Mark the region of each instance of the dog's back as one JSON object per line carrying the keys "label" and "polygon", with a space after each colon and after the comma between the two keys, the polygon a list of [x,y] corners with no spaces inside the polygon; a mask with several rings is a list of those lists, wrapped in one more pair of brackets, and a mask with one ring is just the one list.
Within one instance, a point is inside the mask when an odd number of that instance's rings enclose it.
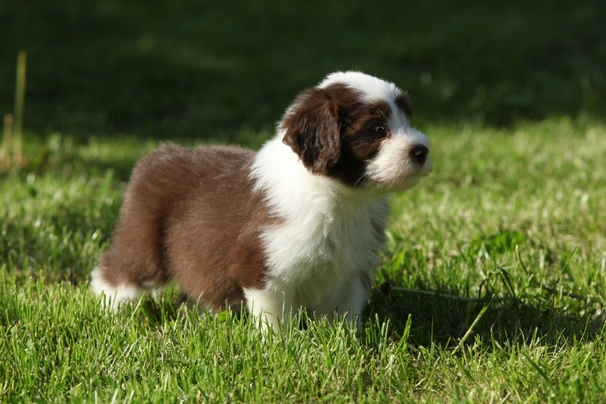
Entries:
{"label": "dog's back", "polygon": [[[171,145],[167,145],[153,151],[137,164],[126,191],[119,221],[109,250],[103,254],[99,267],[93,277],[93,288],[100,290],[115,290],[117,294],[125,293],[129,299],[136,298],[146,289],[161,286],[176,277],[185,295],[201,296],[200,300],[207,306],[216,310],[224,308],[226,300],[236,305],[243,299],[241,285],[260,286],[264,263],[258,234],[262,223],[269,220],[260,195],[254,198],[249,172],[256,153],[242,148],[222,146],[187,149]],[[115,296],[117,301],[124,296]]]}

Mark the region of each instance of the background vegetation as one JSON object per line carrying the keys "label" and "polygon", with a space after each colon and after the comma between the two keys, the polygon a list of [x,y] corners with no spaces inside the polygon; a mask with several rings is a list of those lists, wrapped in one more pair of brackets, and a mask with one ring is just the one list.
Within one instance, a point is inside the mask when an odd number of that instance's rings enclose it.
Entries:
{"label": "background vegetation", "polygon": [[[0,113],[13,111],[16,53],[23,48],[28,54],[23,166],[0,167],[0,402],[176,402],[275,401],[378,402],[599,402],[606,392],[605,360],[606,240],[606,108],[606,7],[598,0],[489,3],[480,1],[370,2],[249,2],[159,1],[2,0],[0,8]],[[356,69],[387,78],[409,91],[416,111],[413,124],[432,138],[435,173],[416,189],[394,197],[388,241],[360,338],[345,326],[308,322],[262,341],[256,328],[238,315],[204,316],[174,307],[175,289],[159,301],[145,300],[113,316],[102,312],[99,301],[87,291],[89,272],[109,240],[121,203],[121,190],[136,160],[163,140],[189,145],[224,142],[257,148],[273,134],[273,126],[297,92],[320,81],[330,71]]]}

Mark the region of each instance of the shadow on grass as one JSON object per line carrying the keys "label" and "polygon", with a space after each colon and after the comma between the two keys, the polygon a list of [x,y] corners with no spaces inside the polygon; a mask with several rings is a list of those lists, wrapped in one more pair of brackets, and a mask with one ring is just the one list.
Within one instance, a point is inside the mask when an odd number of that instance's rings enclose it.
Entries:
{"label": "shadow on grass", "polygon": [[[181,1],[177,2],[104,0],[85,4],[76,0],[62,0],[54,2],[7,0],[0,5],[0,21],[4,40],[0,42],[0,58],[12,61],[20,48],[28,51],[28,74],[25,129],[39,135],[57,131],[82,140],[92,135],[114,137],[124,132],[151,139],[195,139],[224,142],[238,129],[270,130],[298,91],[318,82],[328,71],[357,69],[390,79],[410,92],[418,123],[475,121],[491,125],[510,125],[520,119],[539,119],[552,115],[584,113],[603,120],[606,54],[603,44],[605,9],[600,0],[489,3],[473,0],[460,4],[443,0],[428,2],[387,2],[379,7],[368,7],[367,1],[353,0],[346,6],[332,1],[302,6],[296,2],[239,2],[228,7],[219,2]],[[0,113],[12,111],[15,69],[11,63],[0,64]]]}
{"label": "shadow on grass", "polygon": [[[362,336],[362,342],[369,346],[379,346],[383,327],[388,323],[388,338],[392,341],[398,341],[406,334],[407,320],[410,313],[412,320],[408,335],[408,344],[412,346],[428,346],[435,345],[452,349],[461,344],[468,346],[480,344],[485,349],[495,348],[495,344],[504,347],[535,345],[553,346],[581,341],[588,342],[601,337],[606,323],[604,314],[594,315],[594,311],[588,310],[586,315],[571,315],[543,308],[541,303],[529,303],[513,298],[493,304],[482,314],[485,303],[460,302],[438,296],[432,297],[396,292],[385,294],[375,289],[366,308],[367,317],[365,327],[378,327],[368,333],[370,340]],[[174,321],[184,315],[215,315],[188,303],[176,288],[171,288],[162,299],[144,298],[138,307],[140,321],[152,327],[162,327],[168,322]],[[240,310],[225,311],[216,315],[218,321],[252,321],[245,308]],[[302,329],[307,329],[313,320],[304,312],[299,314],[297,325]]]}
{"label": "shadow on grass", "polygon": [[[391,337],[397,340],[405,334],[408,315],[412,320],[409,336],[409,343],[420,346],[437,344],[448,347],[456,347],[463,338],[465,344],[481,343],[485,346],[490,346],[495,342],[502,345],[526,344],[532,341],[539,344],[553,345],[559,342],[578,340],[594,340],[602,334],[606,321],[604,315],[596,315],[595,310],[577,310],[585,315],[571,315],[547,308],[553,302],[554,296],[543,295],[525,299],[510,297],[497,302],[464,302],[441,296],[437,291],[435,296],[423,295],[399,291],[392,291],[386,294],[378,289],[373,291],[367,310],[367,315],[371,317],[376,316],[381,323],[389,321]],[[576,301],[576,305],[588,305],[588,303]],[[481,311],[489,305],[484,313]]]}

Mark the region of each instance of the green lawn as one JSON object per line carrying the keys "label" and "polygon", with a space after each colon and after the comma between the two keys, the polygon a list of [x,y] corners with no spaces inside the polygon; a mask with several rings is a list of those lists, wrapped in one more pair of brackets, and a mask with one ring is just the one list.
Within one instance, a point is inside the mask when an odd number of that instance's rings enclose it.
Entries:
{"label": "green lawn", "polygon": [[[366,2],[250,2],[152,1],[2,0],[0,6],[0,114],[13,110],[16,53],[21,49],[28,51],[28,76],[25,113],[25,167],[0,170],[0,402],[443,402],[601,402],[606,394],[606,167],[606,24],[606,8],[601,1],[513,1],[500,6],[478,1],[385,2],[383,6]],[[103,312],[99,300],[88,291],[89,273],[110,238],[121,204],[121,192],[135,161],[163,140],[187,144],[230,142],[255,148],[272,135],[273,126],[296,93],[337,69],[357,69],[392,80],[409,91],[415,110],[414,124],[432,139],[435,172],[416,189],[394,196],[388,238],[361,336],[342,324],[301,321],[299,325],[263,339],[256,327],[238,313],[207,316],[173,306],[177,289],[158,300],[145,299],[114,315]]]}

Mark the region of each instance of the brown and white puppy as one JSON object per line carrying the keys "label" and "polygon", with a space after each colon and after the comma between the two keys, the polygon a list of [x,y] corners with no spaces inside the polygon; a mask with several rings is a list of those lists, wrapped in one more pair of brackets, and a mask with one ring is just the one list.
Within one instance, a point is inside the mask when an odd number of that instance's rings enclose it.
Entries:
{"label": "brown and white puppy", "polygon": [[393,84],[359,72],[339,72],[330,75],[316,87],[304,91],[287,110],[277,128],[277,135],[257,152],[226,146],[186,149],[176,146],[162,146],[137,163],[126,191],[119,221],[111,244],[92,273],[92,289],[99,294],[103,293],[113,302],[138,299],[144,291],[157,289],[174,279],[188,297],[215,311],[244,304],[255,318],[262,317],[264,326],[277,329],[279,318],[302,307],[319,316],[345,315],[354,323],[368,298],[378,250],[382,247],[388,209],[386,194],[409,189],[432,170],[427,136],[409,126],[411,110],[407,95]]}

